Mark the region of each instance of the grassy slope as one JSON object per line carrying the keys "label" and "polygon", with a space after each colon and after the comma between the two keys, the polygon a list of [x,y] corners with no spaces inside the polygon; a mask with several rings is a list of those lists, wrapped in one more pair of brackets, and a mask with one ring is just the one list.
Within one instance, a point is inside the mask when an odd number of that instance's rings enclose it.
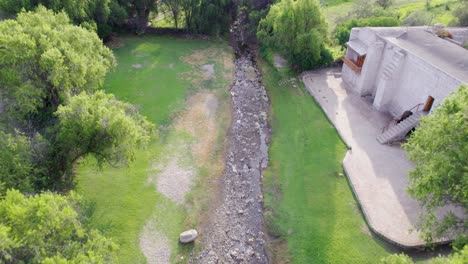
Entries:
{"label": "grassy slope", "polygon": [[[90,201],[96,204],[95,212],[92,218],[92,224],[105,232],[109,236],[114,238],[120,245],[119,257],[120,263],[144,263],[144,258],[138,247],[138,235],[146,221],[153,214],[165,216],[157,220],[157,225],[163,229],[166,236],[170,238],[173,248],[177,248],[177,239],[179,232],[184,228],[185,216],[185,210],[154,191],[154,185],[147,183],[150,165],[154,158],[163,148],[163,142],[154,142],[145,150],[141,150],[137,153],[135,162],[128,168],[119,169],[107,168],[98,171],[91,160],[86,161],[78,170],[78,192]],[[123,39],[125,46],[114,50],[118,61],[118,68],[108,76],[104,87],[106,91],[113,93],[119,98],[140,106],[142,112],[153,122],[160,125],[169,123],[171,114],[182,108],[184,100],[191,88],[190,83],[179,77],[179,73],[190,71],[191,67],[179,58],[190,54],[195,50],[216,45],[206,41],[188,40],[160,37],[148,37],[142,38],[128,37]],[[141,64],[144,68],[133,68],[137,64]]]}
{"label": "grassy slope", "polygon": [[[304,90],[304,88],[280,87],[277,82],[289,75],[280,73],[263,62],[262,67],[265,84],[272,101],[272,126],[273,132],[271,150],[271,166],[264,179],[265,200],[267,224],[270,232],[287,239],[287,247],[293,263],[374,263],[387,254],[386,249],[366,233],[366,225],[342,171],[340,164],[344,156],[346,149],[336,132],[324,115],[320,108]],[[271,250],[277,253],[275,261],[284,262],[285,249],[281,245]]]}
{"label": "grassy slope", "polygon": [[[324,1],[331,3],[324,7],[324,14],[328,21],[329,25],[329,31],[333,32],[339,20],[347,16],[352,9],[353,0],[349,1],[337,0]],[[452,9],[457,5],[456,1],[452,0],[432,0],[430,5],[434,7],[429,12],[433,13],[435,17],[434,23],[443,23],[448,24],[453,17],[450,11],[445,10],[445,6],[443,4],[448,2]],[[424,0],[394,0],[393,8],[397,9],[400,13],[402,18],[407,17],[410,13],[420,9],[425,9],[426,1]]]}

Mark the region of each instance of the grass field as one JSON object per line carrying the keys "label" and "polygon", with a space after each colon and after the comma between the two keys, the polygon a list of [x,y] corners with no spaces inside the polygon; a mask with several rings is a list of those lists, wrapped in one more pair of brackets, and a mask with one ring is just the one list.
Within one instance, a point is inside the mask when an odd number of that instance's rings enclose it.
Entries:
{"label": "grass field", "polygon": [[[154,174],[155,161],[166,155],[173,155],[170,145],[179,140],[195,141],[189,134],[176,132],[172,124],[174,119],[183,114],[187,98],[203,87],[220,95],[221,105],[225,108],[226,103],[221,104],[228,99],[226,86],[229,82],[226,66],[223,61],[223,56],[227,54],[232,56],[232,52],[226,44],[199,40],[190,40],[167,37],[141,37],[128,36],[113,44],[118,64],[117,68],[107,76],[104,89],[121,99],[140,106],[140,111],[160,128],[159,139],[137,152],[135,162],[128,168],[109,168],[97,169],[93,160],[85,160],[78,169],[78,192],[96,208],[91,218],[91,225],[100,229],[108,236],[113,238],[121,248],[117,253],[120,263],[145,263],[145,258],[139,247],[139,236],[148,219],[154,222],[154,226],[168,238],[172,252],[171,261],[184,263],[192,247],[178,246],[178,235],[189,225],[196,225],[201,220],[197,218],[204,205],[190,203],[191,209],[176,203],[155,191],[155,186],[149,182],[149,177]],[[210,80],[200,80],[199,63],[213,63],[217,78]],[[207,187],[195,179],[195,186],[188,201],[202,200],[206,193],[199,190]],[[212,171],[193,164],[201,178]],[[202,58],[192,56],[204,52]],[[187,157],[191,155],[185,148]]]}
{"label": "grass field", "polygon": [[345,146],[332,126],[328,121],[320,108],[301,86],[295,89],[292,85],[282,86],[277,85],[282,79],[291,78],[291,74],[277,71],[266,63],[262,63],[264,81],[272,103],[272,142],[270,152],[271,166],[264,176],[265,217],[268,231],[273,237],[270,250],[274,257],[273,263],[294,263],[376,263],[388,253],[384,246],[372,237],[360,212],[340,165],[346,151]]}

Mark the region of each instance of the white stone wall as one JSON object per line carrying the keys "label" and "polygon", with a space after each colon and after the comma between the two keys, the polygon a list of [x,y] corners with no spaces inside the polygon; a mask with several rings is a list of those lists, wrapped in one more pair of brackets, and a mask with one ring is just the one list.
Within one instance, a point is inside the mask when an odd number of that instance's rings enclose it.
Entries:
{"label": "white stone wall", "polygon": [[[344,64],[342,71],[342,76],[343,80],[351,91],[360,95],[370,95],[374,97],[374,106],[377,110],[390,113],[394,117],[400,116],[405,111],[420,103],[424,104],[430,95],[435,99],[432,110],[445,99],[444,98],[459,87],[461,82],[434,66],[429,64],[418,57],[407,51],[393,45],[377,36],[375,32],[368,28],[357,28],[351,30],[350,40],[358,39],[368,46],[367,56],[362,69],[361,74],[357,74]],[[397,53],[404,54],[398,63],[398,67],[394,70],[390,78],[384,78],[383,73],[387,65],[396,59]],[[358,57],[353,51],[347,50],[347,57],[354,60]],[[418,108],[422,110],[423,105]]]}
{"label": "white stone wall", "polygon": [[[393,116],[400,116],[404,111],[409,109],[420,103],[424,104],[429,96],[431,96],[435,99],[434,104],[431,110],[433,110],[436,106],[442,102],[444,98],[457,89],[461,84],[461,82],[415,56],[410,53],[406,58],[404,69],[401,74],[401,80],[398,86],[398,88],[391,101],[388,110]],[[423,105],[418,108],[422,110]]]}

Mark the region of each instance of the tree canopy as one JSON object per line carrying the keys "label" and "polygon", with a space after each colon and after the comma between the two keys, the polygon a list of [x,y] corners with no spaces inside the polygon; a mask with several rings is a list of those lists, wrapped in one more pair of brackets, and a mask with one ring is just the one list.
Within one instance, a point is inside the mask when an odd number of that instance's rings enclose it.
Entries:
{"label": "tree canopy", "polygon": [[263,45],[282,52],[292,64],[302,69],[309,69],[327,64],[332,61],[332,57],[326,46],[328,39],[327,24],[322,14],[318,1],[314,0],[292,1],[294,0],[281,0],[272,6],[266,17],[260,21],[257,32],[257,37]]}
{"label": "tree canopy", "polygon": [[57,166],[66,166],[65,171],[71,171],[72,167],[76,160],[87,155],[92,155],[97,159],[100,164],[107,163],[115,166],[126,163],[133,160],[134,156],[135,147],[143,143],[147,143],[154,132],[154,125],[148,122],[145,117],[141,116],[135,107],[127,103],[119,101],[112,94],[106,94],[102,91],[98,91],[93,94],[88,94],[84,92],[76,96],[72,97],[66,105],[61,105],[55,113],[59,120],[58,126],[59,128],[56,143],[56,158],[62,161]]}
{"label": "tree canopy", "polygon": [[88,0],[84,1],[80,0],[24,0],[20,1],[14,0],[0,0],[0,9],[10,14],[16,14],[21,12],[21,10],[34,11],[37,7],[42,6],[55,12],[65,12],[74,24],[97,32],[101,38],[105,38],[109,36],[113,29],[124,26],[129,27],[137,31],[137,33],[143,33],[148,25],[150,13],[157,14],[159,7],[165,8],[169,10],[173,17],[176,27],[179,27],[178,21],[183,19],[186,30],[193,33],[216,34],[223,33],[227,31],[230,18],[230,13],[233,7],[232,1],[226,0],[163,0],[159,1],[153,0]]}
{"label": "tree canopy", "polygon": [[[421,202],[427,211],[422,220],[422,230],[428,240],[450,231],[458,232],[462,230],[466,232],[468,226],[465,221],[467,217],[468,197],[468,86],[464,85],[451,95],[429,115],[422,119],[419,127],[412,135],[404,147],[408,154],[409,159],[416,165],[409,175],[409,194]],[[463,207],[464,214],[461,218],[452,213],[446,214],[443,220],[436,219],[435,211],[438,207],[451,204]]]}
{"label": "tree canopy", "polygon": [[102,85],[106,74],[115,64],[115,60],[111,51],[104,46],[96,34],[80,27],[71,25],[67,15],[63,12],[55,14],[43,7],[39,7],[36,12],[23,12],[18,15],[16,20],[3,20],[0,24],[0,84],[10,118],[23,119],[37,124],[51,118],[58,105],[74,94],[84,91],[93,91]]}
{"label": "tree canopy", "polygon": [[99,263],[109,262],[113,258],[112,253],[118,248],[115,244],[95,230],[87,228],[82,223],[82,215],[76,209],[79,203],[79,198],[73,194],[66,196],[49,193],[45,193],[28,197],[15,190],[9,190],[0,202],[0,262],[5,263]]}
{"label": "tree canopy", "polygon": [[93,155],[101,162],[105,161],[112,164],[125,164],[132,160],[134,148],[147,141],[154,131],[154,127],[142,117],[134,107],[98,90],[103,83],[106,74],[116,63],[111,51],[104,46],[96,34],[81,27],[72,25],[64,12],[56,13],[40,6],[36,11],[21,12],[15,20],[5,20],[0,23],[0,100],[6,111],[0,113],[1,121],[6,125],[0,135],[0,144],[6,151],[0,154],[0,161],[4,160],[6,165],[0,169],[3,192],[8,188],[16,188],[25,192],[50,189],[55,190],[69,189],[73,184],[73,166],[82,157]]}

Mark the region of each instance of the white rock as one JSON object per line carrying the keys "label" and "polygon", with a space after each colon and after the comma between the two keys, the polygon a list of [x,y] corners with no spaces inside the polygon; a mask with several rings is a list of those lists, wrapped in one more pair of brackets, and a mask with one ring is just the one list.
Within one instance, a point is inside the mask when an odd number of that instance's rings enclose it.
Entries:
{"label": "white rock", "polygon": [[198,232],[194,229],[190,229],[192,230],[185,231],[180,234],[179,239],[181,243],[189,243],[193,241],[198,237]]}

